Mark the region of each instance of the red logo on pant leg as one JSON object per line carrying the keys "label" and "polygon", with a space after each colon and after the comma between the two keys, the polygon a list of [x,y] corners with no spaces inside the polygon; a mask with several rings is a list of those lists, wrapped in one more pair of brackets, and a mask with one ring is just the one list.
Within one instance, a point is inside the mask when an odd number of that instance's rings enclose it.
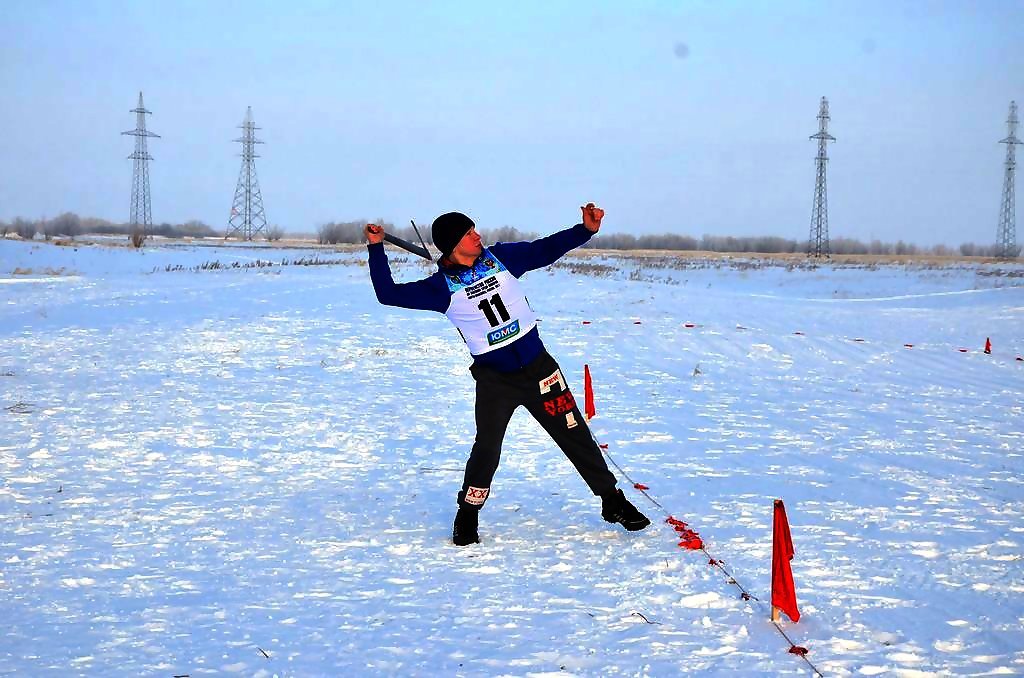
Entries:
{"label": "red logo on pant leg", "polygon": [[560,414],[564,414],[573,410],[575,406],[575,401],[573,395],[568,391],[560,395],[543,402],[546,411],[549,416],[556,416]]}
{"label": "red logo on pant leg", "polygon": [[489,494],[489,488],[482,488],[468,487],[465,496],[465,501],[467,504],[480,506],[483,505]]}

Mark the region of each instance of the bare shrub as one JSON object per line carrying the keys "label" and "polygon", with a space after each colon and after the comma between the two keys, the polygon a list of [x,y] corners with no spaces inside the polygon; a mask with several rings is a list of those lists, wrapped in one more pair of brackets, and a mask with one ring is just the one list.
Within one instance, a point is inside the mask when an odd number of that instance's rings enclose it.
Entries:
{"label": "bare shrub", "polygon": [[30,221],[20,217],[16,217],[13,223],[13,228],[19,237],[29,240],[33,239],[38,231],[38,227],[36,223]]}
{"label": "bare shrub", "polygon": [[46,222],[44,226],[44,232],[47,238],[64,236],[72,239],[76,236],[82,233],[81,219],[78,215],[72,212],[66,212]]}
{"label": "bare shrub", "polygon": [[323,244],[356,243],[363,241],[363,230],[367,222],[361,221],[351,221],[349,222],[331,222],[321,225],[318,230],[318,243]]}
{"label": "bare shrub", "polygon": [[194,238],[213,237],[219,234],[210,226],[202,221],[197,219],[192,219],[176,227],[172,227],[172,235],[180,237],[192,237]]}
{"label": "bare shrub", "polygon": [[484,230],[481,234],[486,243],[507,242],[517,242],[537,239],[537,234],[530,232],[521,231],[513,226],[506,225],[497,228]]}
{"label": "bare shrub", "polygon": [[959,251],[961,256],[980,257],[990,257],[995,256],[996,249],[994,245],[978,245],[974,243],[964,243],[959,246]]}

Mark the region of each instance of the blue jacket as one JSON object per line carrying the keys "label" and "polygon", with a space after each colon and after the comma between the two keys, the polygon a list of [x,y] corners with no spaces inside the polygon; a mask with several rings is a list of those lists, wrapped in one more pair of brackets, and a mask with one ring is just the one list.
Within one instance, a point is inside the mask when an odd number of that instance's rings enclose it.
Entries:
{"label": "blue jacket", "polygon": [[[444,266],[439,262],[437,271],[427,278],[407,283],[396,283],[393,278],[383,243],[368,245],[370,277],[378,300],[381,304],[410,309],[435,311],[444,314],[449,309],[451,294],[444,276],[446,272],[464,271],[467,267],[456,265]],[[545,267],[555,262],[565,254],[589,241],[593,234],[580,223],[572,227],[531,242],[497,243],[487,249],[497,258],[514,277],[519,278],[528,271]],[[503,372],[511,372],[525,367],[545,350],[535,327],[523,337],[503,347],[474,357],[474,363]]]}

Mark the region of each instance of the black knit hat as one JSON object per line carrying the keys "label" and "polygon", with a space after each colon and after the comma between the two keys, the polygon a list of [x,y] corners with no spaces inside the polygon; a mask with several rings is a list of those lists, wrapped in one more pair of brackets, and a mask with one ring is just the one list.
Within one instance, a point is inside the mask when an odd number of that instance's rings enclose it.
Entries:
{"label": "black knit hat", "polygon": [[441,252],[442,257],[448,257],[459,242],[475,224],[468,216],[459,212],[450,212],[441,215],[433,221],[431,237],[434,244]]}

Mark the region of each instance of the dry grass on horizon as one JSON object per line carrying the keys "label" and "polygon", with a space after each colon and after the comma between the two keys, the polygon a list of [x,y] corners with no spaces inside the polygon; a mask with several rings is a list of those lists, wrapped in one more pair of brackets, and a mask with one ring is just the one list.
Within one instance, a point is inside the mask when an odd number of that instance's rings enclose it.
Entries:
{"label": "dry grass on horizon", "polygon": [[[693,250],[651,250],[643,249],[629,250],[584,248],[570,252],[569,256],[585,259],[601,257],[643,260],[664,259],[680,261],[719,261],[723,263],[762,261],[767,264],[792,266],[803,265],[925,265],[938,266],[968,263],[988,265],[1024,264],[1021,259],[1006,261],[994,257],[953,255],[943,256],[928,254],[888,255],[874,254],[851,254],[835,255],[829,258],[815,259],[801,253],[724,252]],[[314,249],[335,252],[356,252],[365,249],[365,243],[335,244],[319,244],[315,238],[287,237],[276,241],[258,240],[251,244],[267,250]],[[63,238],[50,241],[39,240],[31,241],[37,244],[48,244],[73,247],[84,246],[122,247],[132,248],[127,238],[82,235],[73,240]],[[239,246],[243,244],[240,240],[226,241],[222,238],[191,238],[173,239],[161,237],[151,237],[144,246],[179,245],[191,245],[208,247]]]}

